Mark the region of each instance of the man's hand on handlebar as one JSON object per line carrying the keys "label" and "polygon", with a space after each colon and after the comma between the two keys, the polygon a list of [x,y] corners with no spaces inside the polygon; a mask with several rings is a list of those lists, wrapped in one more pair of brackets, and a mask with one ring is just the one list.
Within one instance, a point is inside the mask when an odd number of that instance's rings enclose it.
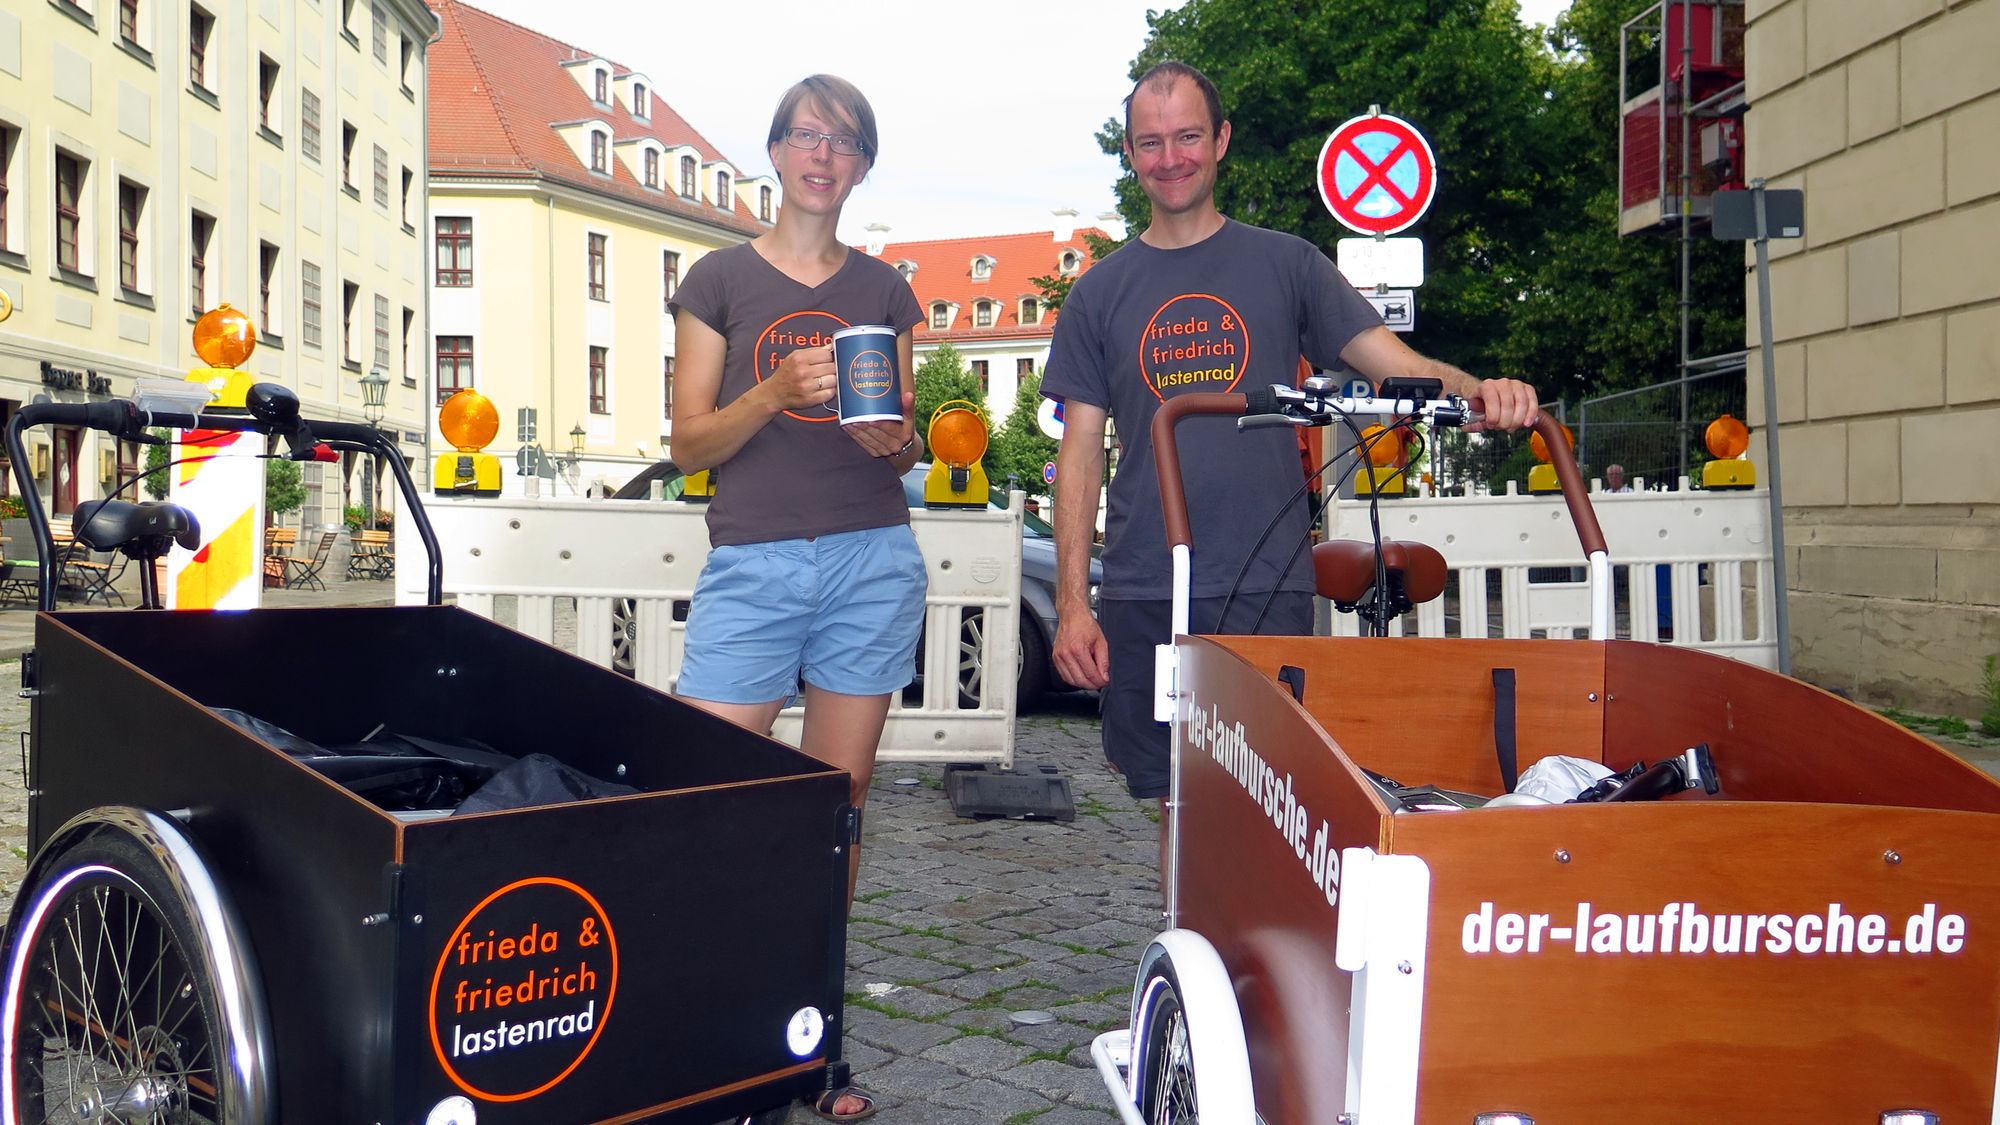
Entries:
{"label": "man's hand on handlebar", "polygon": [[1078,687],[1100,690],[1108,684],[1110,671],[1107,640],[1097,621],[1086,608],[1060,614],[1057,634],[1051,652],[1053,664],[1064,681]]}
{"label": "man's hand on handlebar", "polygon": [[1468,398],[1474,410],[1483,415],[1482,420],[1466,427],[1469,431],[1482,430],[1511,431],[1531,427],[1539,415],[1538,399],[1534,386],[1521,381],[1510,379],[1482,379]]}

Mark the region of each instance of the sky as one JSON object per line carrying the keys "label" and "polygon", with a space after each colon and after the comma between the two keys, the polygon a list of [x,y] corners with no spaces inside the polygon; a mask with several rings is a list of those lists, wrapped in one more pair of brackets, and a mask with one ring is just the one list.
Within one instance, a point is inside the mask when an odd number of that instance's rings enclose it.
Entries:
{"label": "sky", "polygon": [[[652,77],[656,91],[745,174],[769,174],[764,142],[776,101],[793,81],[824,70],[853,80],[869,98],[878,118],[881,158],[845,207],[839,236],[853,245],[867,241],[869,224],[888,224],[891,242],[1049,230],[1057,209],[1075,209],[1081,226],[1112,210],[1119,162],[1101,152],[1094,137],[1129,90],[1128,68],[1147,39],[1147,10],[1177,6],[1162,0],[1015,0],[999,5],[939,4],[931,0],[756,0],[752,3],[603,0],[550,4],[545,0],[468,0],[477,7]],[[1524,21],[1547,23],[1570,0],[1520,0]]]}

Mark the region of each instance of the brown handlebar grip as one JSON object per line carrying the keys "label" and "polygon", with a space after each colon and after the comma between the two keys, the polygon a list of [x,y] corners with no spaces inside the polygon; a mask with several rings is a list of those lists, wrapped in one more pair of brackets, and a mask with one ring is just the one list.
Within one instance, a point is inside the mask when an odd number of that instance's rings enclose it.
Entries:
{"label": "brown handlebar grip", "polygon": [[1182,418],[1199,414],[1239,416],[1247,412],[1247,397],[1240,393],[1191,393],[1177,396],[1165,402],[1155,414],[1151,424],[1151,436],[1161,499],[1167,546],[1191,545],[1191,533],[1174,429]]}
{"label": "brown handlebar grip", "polygon": [[1573,453],[1560,424],[1549,412],[1541,411],[1533,427],[1542,437],[1547,448],[1575,528],[1586,557],[1597,552],[1608,553],[1603,535]]}

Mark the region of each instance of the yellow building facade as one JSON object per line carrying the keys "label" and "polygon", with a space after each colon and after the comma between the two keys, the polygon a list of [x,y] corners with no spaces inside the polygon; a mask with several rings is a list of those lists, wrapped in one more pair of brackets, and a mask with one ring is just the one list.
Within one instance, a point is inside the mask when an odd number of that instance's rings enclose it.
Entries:
{"label": "yellow building facade", "polygon": [[[417,0],[49,0],[0,8],[0,285],[13,309],[0,328],[0,412],[45,394],[61,402],[127,395],[139,376],[181,377],[196,364],[189,331],[198,312],[226,302],[248,313],[264,339],[248,365],[259,377],[295,388],[310,415],[362,418],[361,376],[379,367],[390,380],[383,426],[394,429],[413,464],[424,461],[425,244],[420,227],[425,189],[425,52],[437,19]],[[58,513],[108,491],[141,465],[141,451],[91,433],[31,434],[36,485]],[[363,503],[372,472],[353,465],[305,465],[306,525],[337,525],[344,505]]]}
{"label": "yellow building facade", "polygon": [[[432,54],[430,237],[432,241],[431,354],[438,399],[470,385],[494,401],[503,423],[492,451],[503,458],[503,493],[523,492],[516,451],[538,445],[559,471],[539,494],[569,495],[613,489],[664,455],[670,434],[674,325],[667,305],[680,278],[703,254],[748,240],[772,225],[778,204],[776,180],[739,170],[657,97],[645,73],[554,40],[463,3],[437,3],[443,29]],[[520,426],[526,410],[534,411],[532,437]]]}

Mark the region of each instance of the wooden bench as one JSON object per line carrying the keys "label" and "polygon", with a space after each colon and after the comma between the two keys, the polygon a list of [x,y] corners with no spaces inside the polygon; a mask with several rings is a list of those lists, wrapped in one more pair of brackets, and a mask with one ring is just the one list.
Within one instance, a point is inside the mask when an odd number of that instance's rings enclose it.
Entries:
{"label": "wooden bench", "polygon": [[292,554],[296,547],[298,529],[283,527],[268,527],[265,532],[263,559],[263,571],[264,587],[275,588],[284,586],[286,577],[286,557]]}
{"label": "wooden bench", "polygon": [[394,573],[393,539],[390,532],[378,530],[356,530],[351,537],[352,550],[348,562],[347,578],[390,579]]}

